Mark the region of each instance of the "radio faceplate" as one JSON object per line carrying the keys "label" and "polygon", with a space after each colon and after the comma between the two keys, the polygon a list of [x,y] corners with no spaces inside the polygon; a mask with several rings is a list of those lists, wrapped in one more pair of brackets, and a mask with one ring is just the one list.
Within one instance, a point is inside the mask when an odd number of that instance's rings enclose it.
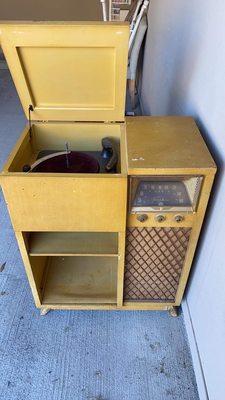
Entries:
{"label": "radio faceplate", "polygon": [[129,195],[129,212],[132,213],[155,212],[195,212],[197,208],[198,201],[201,189],[203,178],[202,176],[130,176]]}

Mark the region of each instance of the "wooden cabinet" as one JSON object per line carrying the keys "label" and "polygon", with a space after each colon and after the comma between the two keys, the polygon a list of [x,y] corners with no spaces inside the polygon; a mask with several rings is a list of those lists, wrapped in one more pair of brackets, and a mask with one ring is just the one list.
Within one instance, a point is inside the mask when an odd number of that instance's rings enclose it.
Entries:
{"label": "wooden cabinet", "polygon": [[[44,312],[49,309],[166,309],[180,304],[187,281],[216,170],[213,160],[192,118],[178,117],[134,117],[125,119],[124,114],[129,28],[127,24],[81,23],[24,23],[0,24],[1,44],[25,112],[29,122],[10,155],[1,173],[0,181],[36,305]],[[25,172],[23,167],[36,161],[41,151],[62,151],[68,142],[73,151],[100,151],[103,137],[111,137],[115,143],[118,156],[116,169],[108,173],[55,173]],[[132,208],[132,191],[137,189],[140,181],[183,181],[194,203],[176,210],[175,205],[163,207],[163,199],[139,210],[139,201]],[[200,181],[200,189],[195,196],[198,185]]]}

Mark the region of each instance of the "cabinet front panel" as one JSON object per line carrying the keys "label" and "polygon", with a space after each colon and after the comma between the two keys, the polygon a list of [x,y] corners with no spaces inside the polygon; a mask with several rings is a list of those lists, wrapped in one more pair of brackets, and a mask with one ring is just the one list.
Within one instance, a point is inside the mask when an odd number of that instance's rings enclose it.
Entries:
{"label": "cabinet front panel", "polygon": [[17,231],[108,231],[113,232],[125,230],[126,214],[127,179],[122,177],[108,178],[82,177],[38,177],[28,176],[24,177],[14,176],[5,176],[2,182],[2,186],[14,228]]}

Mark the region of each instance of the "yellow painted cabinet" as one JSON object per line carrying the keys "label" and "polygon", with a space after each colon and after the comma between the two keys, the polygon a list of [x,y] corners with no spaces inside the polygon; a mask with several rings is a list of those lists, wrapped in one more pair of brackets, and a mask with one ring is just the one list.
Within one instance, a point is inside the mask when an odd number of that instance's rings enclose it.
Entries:
{"label": "yellow painted cabinet", "polygon": [[[50,309],[167,309],[180,304],[188,277],[216,170],[213,160],[193,120],[183,117],[124,117],[129,29],[127,24],[81,23],[69,23],[12,23],[0,25],[1,44],[29,123],[22,134],[1,173],[1,184],[36,305],[43,313]],[[101,152],[101,142],[104,137],[110,137],[115,144],[118,156],[116,169],[108,173],[43,173],[30,171],[24,172],[24,166],[34,164],[42,152],[61,152],[69,142],[71,151]],[[178,205],[174,193],[182,198],[182,190],[187,191],[187,204]],[[168,194],[172,200],[167,205],[166,198]]]}

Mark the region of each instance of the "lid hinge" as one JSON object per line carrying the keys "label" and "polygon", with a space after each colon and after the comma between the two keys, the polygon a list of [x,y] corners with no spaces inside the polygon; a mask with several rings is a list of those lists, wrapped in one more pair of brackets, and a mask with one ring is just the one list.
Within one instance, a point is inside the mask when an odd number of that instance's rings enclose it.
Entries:
{"label": "lid hinge", "polygon": [[28,113],[29,115],[29,127],[30,139],[32,135],[32,131],[31,118],[31,112],[35,111],[34,110],[33,105],[29,105]]}

